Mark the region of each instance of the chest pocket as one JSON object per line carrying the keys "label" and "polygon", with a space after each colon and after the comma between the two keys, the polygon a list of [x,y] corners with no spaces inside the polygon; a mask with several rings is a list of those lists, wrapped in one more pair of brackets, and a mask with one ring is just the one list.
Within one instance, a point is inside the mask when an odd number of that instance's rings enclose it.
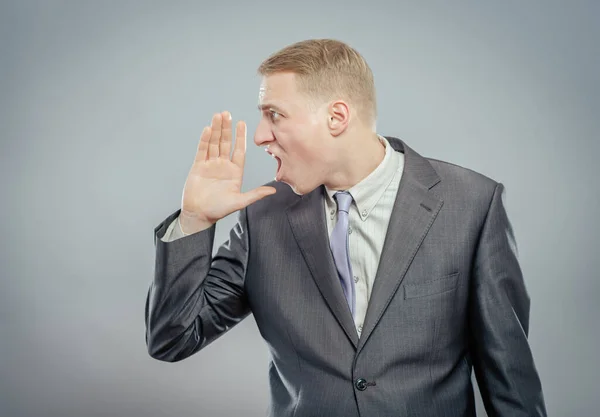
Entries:
{"label": "chest pocket", "polygon": [[423,297],[431,296],[451,291],[455,289],[457,285],[459,275],[459,271],[441,278],[416,284],[408,284],[404,285],[404,299],[418,298]]}

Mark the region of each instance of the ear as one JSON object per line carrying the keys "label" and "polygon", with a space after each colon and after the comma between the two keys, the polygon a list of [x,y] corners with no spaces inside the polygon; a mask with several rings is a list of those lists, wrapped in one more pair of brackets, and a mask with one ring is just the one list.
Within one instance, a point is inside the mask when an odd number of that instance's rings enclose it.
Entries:
{"label": "ear", "polygon": [[347,103],[341,100],[338,100],[331,103],[328,108],[328,125],[330,132],[333,136],[337,136],[341,134],[346,130],[349,123],[350,117],[350,109]]}

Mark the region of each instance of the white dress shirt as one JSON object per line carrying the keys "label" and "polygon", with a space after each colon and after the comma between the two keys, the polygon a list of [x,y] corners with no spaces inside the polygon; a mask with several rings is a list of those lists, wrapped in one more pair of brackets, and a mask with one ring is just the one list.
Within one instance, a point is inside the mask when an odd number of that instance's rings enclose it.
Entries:
{"label": "white dress shirt", "polygon": [[[355,322],[356,330],[360,336],[379,263],[388,226],[404,166],[404,154],[395,151],[383,136],[378,136],[386,149],[384,158],[374,171],[354,186],[347,190],[353,197],[353,201],[350,207],[348,219],[349,229],[349,254],[356,291],[356,301]],[[337,205],[333,197],[337,190],[331,190],[326,187],[325,210],[327,221],[328,233],[330,237],[336,222]]]}

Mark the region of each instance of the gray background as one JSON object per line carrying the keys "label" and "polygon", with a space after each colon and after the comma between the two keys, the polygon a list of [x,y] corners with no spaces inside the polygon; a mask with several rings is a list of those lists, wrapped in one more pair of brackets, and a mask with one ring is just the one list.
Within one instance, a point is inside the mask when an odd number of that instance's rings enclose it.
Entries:
{"label": "gray background", "polygon": [[[179,205],[183,185],[202,129],[215,112],[227,109],[249,126],[245,191],[273,179],[275,162],[251,142],[257,122],[258,64],[273,51],[304,38],[331,37],[349,42],[365,56],[375,73],[379,106],[379,133],[401,137],[421,154],[450,161],[484,173],[506,184],[508,209],[516,234],[526,283],[532,299],[530,339],[551,416],[597,416],[600,337],[598,225],[600,102],[600,8],[595,1],[495,2],[246,2],[158,3],[53,1],[5,3],[0,8],[0,125],[1,249],[0,326],[0,415],[5,416],[263,416],[267,406],[267,351],[251,317],[196,356],[174,365],[149,358],[144,341],[144,301],[154,268],[153,228]],[[231,215],[218,224],[217,243],[222,243],[235,218]]]}

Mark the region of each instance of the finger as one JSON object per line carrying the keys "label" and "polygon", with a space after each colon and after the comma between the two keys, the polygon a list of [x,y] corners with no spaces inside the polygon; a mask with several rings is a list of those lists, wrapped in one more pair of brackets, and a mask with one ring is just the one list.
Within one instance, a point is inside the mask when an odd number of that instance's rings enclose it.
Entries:
{"label": "finger", "polygon": [[232,139],[232,118],[229,112],[226,111],[222,113],[222,133],[220,142],[219,147],[219,157],[225,159],[229,160],[230,156],[231,147]]}
{"label": "finger", "polygon": [[207,126],[203,129],[200,140],[198,145],[196,154],[195,161],[205,161],[209,147],[209,143],[211,134],[211,128]]}
{"label": "finger", "polygon": [[211,133],[208,152],[208,159],[218,158],[219,154],[219,142],[221,137],[222,129],[222,117],[221,113],[218,113],[213,116],[212,120],[211,129]]}
{"label": "finger", "polygon": [[246,147],[246,126],[243,121],[239,121],[236,125],[236,131],[235,146],[234,151],[232,157],[232,162],[239,166],[243,171],[244,166]]}
{"label": "finger", "polygon": [[274,187],[266,186],[262,186],[241,194],[241,204],[244,206],[239,209],[246,207],[251,204],[268,196],[276,193],[276,189]]}

